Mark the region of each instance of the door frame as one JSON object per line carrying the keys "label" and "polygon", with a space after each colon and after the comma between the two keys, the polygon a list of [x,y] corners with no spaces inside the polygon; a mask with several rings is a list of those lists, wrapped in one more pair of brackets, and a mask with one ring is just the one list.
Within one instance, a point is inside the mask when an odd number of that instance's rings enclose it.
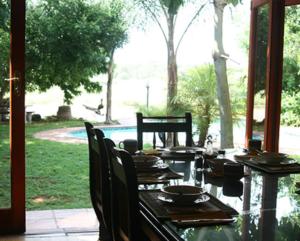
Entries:
{"label": "door frame", "polygon": [[10,124],[10,147],[11,169],[11,204],[10,208],[4,209],[0,209],[0,233],[21,233],[25,232],[25,152],[25,71],[25,0],[11,0],[11,21],[10,44]]}
{"label": "door frame", "polygon": [[[266,91],[265,89],[266,97],[265,117],[264,132],[264,147],[265,151],[278,152],[280,122],[281,102],[282,80],[283,50],[284,24],[284,14],[286,1],[282,0],[252,0],[251,5],[251,15],[250,38],[248,80],[247,109],[246,130],[246,145],[247,147],[248,140],[252,138],[253,130],[253,119],[254,97],[255,68],[256,64],[255,60],[256,52],[256,31],[257,17],[257,8],[268,3],[269,6],[269,23],[267,55],[266,78]],[[294,2],[293,0],[289,0],[290,2]]]}

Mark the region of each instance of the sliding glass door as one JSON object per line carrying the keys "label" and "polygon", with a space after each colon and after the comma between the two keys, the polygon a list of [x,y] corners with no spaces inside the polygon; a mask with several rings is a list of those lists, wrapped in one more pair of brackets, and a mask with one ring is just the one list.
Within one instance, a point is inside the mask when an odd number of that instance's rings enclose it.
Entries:
{"label": "sliding glass door", "polygon": [[25,59],[24,53],[25,49],[25,0],[11,0],[6,7],[3,0],[4,4],[1,8],[3,16],[7,15],[10,20],[6,30],[1,27],[3,42],[7,36],[10,40],[9,49],[1,49],[0,55],[4,56],[6,50],[8,56],[7,61],[9,61],[9,75],[5,78],[0,79],[2,83],[1,88],[4,92],[3,97],[7,99],[7,103],[2,102],[1,126],[0,161],[0,183],[0,233],[21,233],[25,231],[25,151],[24,113]]}

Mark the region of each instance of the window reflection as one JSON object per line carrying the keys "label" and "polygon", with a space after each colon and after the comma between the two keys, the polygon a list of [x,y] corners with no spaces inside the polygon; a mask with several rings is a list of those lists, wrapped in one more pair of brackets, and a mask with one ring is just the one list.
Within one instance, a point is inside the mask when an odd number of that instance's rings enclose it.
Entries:
{"label": "window reflection", "polygon": [[268,36],[268,30],[269,26],[268,22],[269,6],[265,5],[260,7],[257,11],[256,37],[256,44],[255,71],[254,92],[255,90],[254,102],[253,119],[254,117],[253,124],[253,139],[258,139],[264,141],[264,130],[265,110],[266,98],[265,94],[266,80],[267,54]]}

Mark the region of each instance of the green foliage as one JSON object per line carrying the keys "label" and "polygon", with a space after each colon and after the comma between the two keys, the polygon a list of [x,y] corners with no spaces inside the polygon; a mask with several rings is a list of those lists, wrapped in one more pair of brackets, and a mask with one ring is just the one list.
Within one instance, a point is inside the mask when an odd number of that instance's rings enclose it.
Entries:
{"label": "green foliage", "polygon": [[239,120],[241,116],[245,116],[246,110],[247,90],[247,80],[246,75],[243,70],[235,69],[228,69],[227,73],[228,73],[229,84],[231,103],[232,113],[233,117],[233,121]]}
{"label": "green foliage", "polygon": [[[300,53],[299,55],[300,41],[299,35],[300,29],[300,8],[297,6],[286,7],[285,18],[284,48],[283,75],[283,90],[291,92],[299,89],[300,77]],[[268,5],[259,8],[257,18],[257,27],[256,32],[257,36],[256,53],[256,71],[255,94],[265,89],[267,54],[268,35],[269,17],[268,19],[269,13]],[[248,48],[244,40],[243,46],[245,49]]]}
{"label": "green foliage", "polygon": [[199,134],[199,144],[203,146],[208,130],[209,126],[216,117],[218,112],[217,104],[216,91],[216,79],[213,65],[207,64],[202,66],[196,67],[189,70],[184,74],[180,78],[179,84],[178,95],[175,100],[178,106],[181,106],[182,110],[192,112],[193,116],[193,121],[196,123]]}
{"label": "green foliage", "polygon": [[126,42],[128,37],[127,33],[129,28],[130,23],[133,21],[129,16],[128,12],[131,11],[127,7],[125,1],[121,0],[105,0],[107,1],[102,1],[96,4],[95,3],[95,8],[93,8],[95,19],[100,12],[104,12],[107,14],[102,19],[98,18],[99,22],[96,24],[101,27],[102,34],[106,36],[104,39],[108,41],[102,41],[105,50],[110,53],[116,49],[122,47]]}
{"label": "green foliage", "polygon": [[163,6],[165,6],[169,13],[170,14],[176,15],[178,12],[179,8],[183,5],[185,1],[183,0],[160,0],[160,2],[161,2]]}
{"label": "green foliage", "polygon": [[281,110],[281,123],[285,125],[291,126],[300,127],[300,93],[298,90],[298,92],[290,94],[291,93],[283,92],[282,97],[282,102],[281,100],[282,105]]}
{"label": "green foliage", "polygon": [[285,36],[284,41],[285,47],[284,51],[286,56],[292,57],[299,63],[300,59],[300,55],[299,51],[300,43],[299,35],[300,31],[300,7],[298,5],[294,6],[286,7],[285,18]]}
{"label": "green foliage", "polygon": [[299,90],[300,84],[300,60],[298,63],[296,58],[286,57],[284,58],[283,67],[283,74],[282,87],[283,91],[287,92],[292,93]]}
{"label": "green foliage", "polygon": [[136,108],[137,112],[141,112],[143,115],[148,116],[165,116],[167,113],[166,106],[151,106],[147,107],[146,105],[134,104],[135,108]]}
{"label": "green foliage", "polygon": [[285,24],[284,48],[283,76],[283,90],[291,93],[299,90],[300,84],[300,55],[299,51],[300,45],[300,41],[299,37],[300,31],[300,6],[289,6],[291,7],[286,7]]}
{"label": "green foliage", "polygon": [[98,74],[106,71],[106,59],[107,55],[101,41],[108,41],[103,32],[102,26],[99,24],[102,18],[107,16],[103,11],[99,11],[97,16],[95,12],[97,8],[88,5],[82,0],[69,0],[63,1],[59,0],[53,1],[43,0],[36,6],[30,5],[27,12],[26,47],[27,71],[26,70],[27,89],[34,90],[44,91],[53,86],[59,86],[64,92],[65,102],[70,103],[72,97],[80,93],[79,87],[83,85],[87,91],[100,90],[100,85],[89,80],[94,74]]}
{"label": "green foliage", "polygon": [[[124,10],[125,6],[122,0],[100,3],[88,3],[84,0],[42,0],[35,4],[29,4],[27,8],[26,31],[26,88],[30,91],[34,90],[45,91],[53,86],[58,86],[63,90],[66,103],[70,103],[71,99],[81,92],[80,87],[82,86],[89,92],[96,91],[100,91],[101,87],[98,83],[93,82],[89,79],[97,74],[107,72],[107,63],[114,49],[121,47],[127,39],[127,33],[128,25],[124,18]],[[1,52],[0,59],[1,73],[0,98],[3,99],[4,93],[8,91],[8,86],[4,79],[8,77],[9,26],[9,4],[7,0],[0,0],[0,42]]]}

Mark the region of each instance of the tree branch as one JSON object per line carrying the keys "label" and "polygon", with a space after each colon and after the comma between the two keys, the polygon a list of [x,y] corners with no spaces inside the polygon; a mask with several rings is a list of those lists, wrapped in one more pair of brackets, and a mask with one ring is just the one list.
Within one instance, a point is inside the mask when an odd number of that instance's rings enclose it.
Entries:
{"label": "tree branch", "polygon": [[177,55],[178,50],[181,43],[185,35],[192,24],[198,16],[202,10],[206,5],[208,3],[204,3],[204,4],[200,6],[200,7],[196,12],[194,16],[193,16],[183,32],[180,38],[176,48],[175,53]]}
{"label": "tree branch", "polygon": [[166,11],[161,1],[162,0],[159,1],[161,8],[162,9],[166,19],[168,20],[169,16]]}
{"label": "tree branch", "polygon": [[151,15],[154,20],[158,25],[161,31],[166,42],[166,44],[168,44],[168,40],[164,30],[156,15],[155,14],[148,5],[143,2],[145,1],[142,1],[142,4]]}

